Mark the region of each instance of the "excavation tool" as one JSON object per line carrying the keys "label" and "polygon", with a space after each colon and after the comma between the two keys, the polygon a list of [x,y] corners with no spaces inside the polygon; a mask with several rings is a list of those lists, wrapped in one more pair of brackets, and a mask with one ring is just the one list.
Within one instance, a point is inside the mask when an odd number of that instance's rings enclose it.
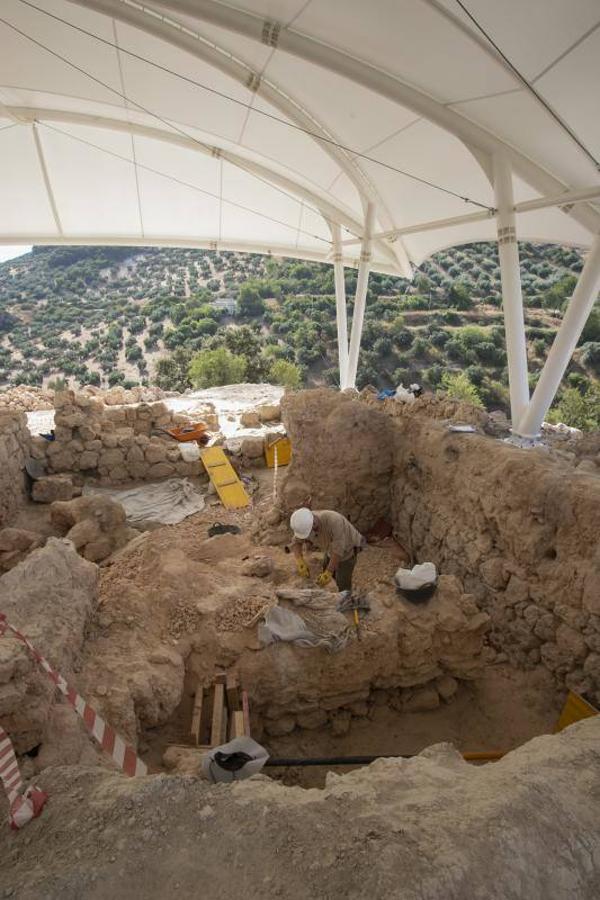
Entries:
{"label": "excavation tool", "polygon": [[352,595],[349,591],[345,591],[340,594],[340,598],[336,605],[337,612],[343,612],[352,611],[358,640],[361,640],[359,610],[365,613],[370,612],[370,602],[367,596],[362,594]]}
{"label": "excavation tool", "polygon": [[222,449],[217,447],[212,447],[201,451],[200,456],[208,475],[218,494],[221,501],[226,508],[241,508],[249,505],[250,499],[237,475]]}
{"label": "excavation tool", "polygon": [[160,428],[154,429],[166,435],[181,443],[195,442],[201,445],[207,444],[209,438],[207,431],[208,425],[203,422],[196,422],[188,425],[178,426],[170,429]]}

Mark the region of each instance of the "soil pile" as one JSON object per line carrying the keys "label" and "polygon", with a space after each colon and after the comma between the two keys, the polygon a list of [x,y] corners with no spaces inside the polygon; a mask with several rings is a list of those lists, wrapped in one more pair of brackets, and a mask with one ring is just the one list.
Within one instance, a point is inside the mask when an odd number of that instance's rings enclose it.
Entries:
{"label": "soil pile", "polygon": [[382,760],[342,777],[330,775],[324,791],[286,787],[261,775],[237,784],[212,786],[193,776],[163,776],[132,780],[98,769],[67,767],[46,770],[37,781],[51,794],[45,812],[20,833],[0,829],[0,850],[4,863],[0,876],[0,890],[21,900],[119,900],[132,897],[158,900],[173,894],[219,900],[242,895],[250,900],[279,897],[291,900],[370,897],[379,900],[402,896],[403,900],[461,900],[478,897],[542,897],[546,900],[596,900],[600,881],[595,859],[600,852],[597,805],[589,800],[597,790],[600,732],[600,719],[590,719],[557,736],[538,738],[494,764],[479,768],[466,764],[449,744],[433,746],[412,760]]}

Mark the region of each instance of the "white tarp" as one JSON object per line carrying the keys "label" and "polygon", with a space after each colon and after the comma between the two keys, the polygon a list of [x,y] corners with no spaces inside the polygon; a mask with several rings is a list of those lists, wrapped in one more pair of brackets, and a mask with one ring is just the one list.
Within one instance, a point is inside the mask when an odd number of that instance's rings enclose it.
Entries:
{"label": "white tarp", "polygon": [[134,527],[146,526],[152,523],[167,524],[177,524],[189,516],[202,511],[205,505],[204,495],[187,479],[174,478],[163,482],[147,484],[124,490],[119,490],[112,488],[102,488],[87,486],[84,490],[84,494],[102,493],[122,504],[125,510],[128,524]]}

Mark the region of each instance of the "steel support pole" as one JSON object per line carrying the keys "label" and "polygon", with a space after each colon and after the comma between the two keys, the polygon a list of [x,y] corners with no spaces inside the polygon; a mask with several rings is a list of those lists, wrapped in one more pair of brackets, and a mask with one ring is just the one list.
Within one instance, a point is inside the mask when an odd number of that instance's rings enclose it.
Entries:
{"label": "steel support pole", "polygon": [[362,334],[370,269],[372,238],[374,219],[374,205],[368,202],[365,219],[365,227],[362,242],[356,289],[352,327],[350,341],[347,378],[345,388],[354,388],[356,384],[356,379],[360,346]]}
{"label": "steel support pole", "polygon": [[494,188],[497,211],[497,226],[498,248],[502,287],[502,295],[509,377],[511,416],[513,430],[517,429],[529,401],[526,341],[515,216],[511,166],[504,155],[495,155],[494,160]]}
{"label": "steel support pole", "polygon": [[331,228],[333,243],[334,277],[336,301],[336,310],[337,332],[340,384],[340,390],[345,390],[348,374],[348,347],[347,314],[344,267],[341,240],[341,226],[336,223],[331,223]]}
{"label": "steel support pole", "polygon": [[600,233],[595,238],[579,278],[562,323],[557,333],[530,402],[516,432],[523,437],[534,438],[538,436],[545,416],[553,400],[583,329],[600,291]]}

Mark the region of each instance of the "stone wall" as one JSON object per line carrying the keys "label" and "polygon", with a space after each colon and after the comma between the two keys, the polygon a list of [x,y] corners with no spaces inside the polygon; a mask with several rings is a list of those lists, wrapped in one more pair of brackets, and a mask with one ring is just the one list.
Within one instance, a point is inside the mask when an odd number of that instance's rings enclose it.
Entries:
{"label": "stone wall", "polygon": [[297,507],[310,498],[313,508],[331,508],[341,510],[359,529],[367,531],[381,519],[389,515],[390,507],[389,485],[393,467],[393,425],[389,418],[364,404],[352,400],[350,396],[329,390],[314,390],[286,394],[281,400],[281,415],[292,444],[292,461],[285,474],[281,489],[281,499],[286,510]]}
{"label": "stone wall", "polygon": [[491,613],[494,629],[492,640],[520,666],[542,663],[563,683],[600,701],[600,477],[574,472],[569,464],[550,458],[543,450],[524,450],[474,434],[450,434],[444,425],[419,416],[398,419],[392,496],[392,514],[395,531],[403,543],[411,541],[417,561],[433,560],[442,571],[458,574],[483,609]]}
{"label": "stone wall", "polygon": [[27,494],[26,485],[25,462],[30,455],[30,446],[31,438],[27,425],[26,415],[22,412],[17,412],[0,409],[0,527],[9,523],[13,518],[17,510],[24,502]]}
{"label": "stone wall", "polygon": [[390,517],[397,540],[414,555],[414,562],[433,561],[443,573],[457,575],[493,621],[492,644],[520,666],[545,665],[560,683],[584,693],[600,704],[600,478],[583,470],[575,472],[571,463],[543,450],[524,450],[479,434],[452,434],[443,419],[392,405],[393,416],[381,405],[368,404],[331,391],[318,390],[285,397],[281,408],[292,440],[294,459],[279,497],[286,513],[309,495],[315,507],[334,507],[365,529],[378,517]]}
{"label": "stone wall", "polygon": [[[200,461],[186,462],[181,456],[181,445],[168,436],[153,434],[157,430],[170,428],[190,421],[189,417],[169,411],[163,402],[143,403],[127,406],[107,406],[98,399],[82,394],[65,391],[55,395],[55,440],[50,442],[39,436],[32,439],[32,454],[34,458],[46,460],[48,473],[73,472],[97,476],[111,483],[176,476],[202,475],[203,469]],[[213,410],[207,409],[199,416],[214,429],[219,424]]]}

